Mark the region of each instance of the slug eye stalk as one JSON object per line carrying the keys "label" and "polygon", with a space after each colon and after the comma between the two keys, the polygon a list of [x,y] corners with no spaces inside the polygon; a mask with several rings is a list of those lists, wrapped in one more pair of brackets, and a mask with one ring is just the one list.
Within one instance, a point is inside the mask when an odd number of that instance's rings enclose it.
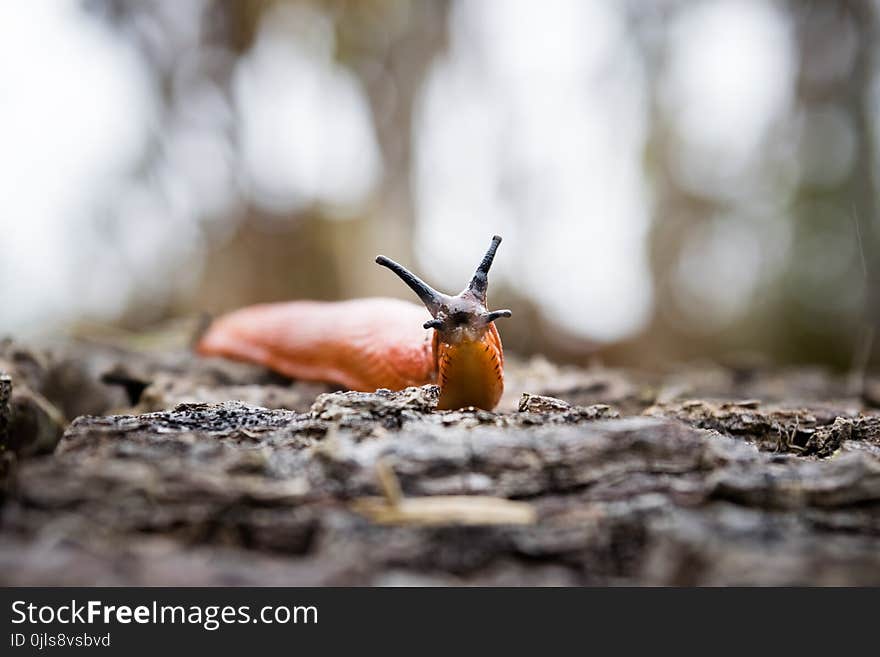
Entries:
{"label": "slug eye stalk", "polygon": [[419,297],[434,318],[424,324],[425,329],[433,328],[437,330],[452,329],[458,326],[467,325],[475,329],[486,326],[500,318],[512,316],[510,310],[489,311],[485,308],[488,284],[488,273],[493,263],[498,247],[503,239],[495,234],[486,253],[467,287],[458,295],[451,297],[435,290],[410,271],[398,263],[382,255],[375,258],[378,264],[391,270]]}
{"label": "slug eye stalk", "polygon": [[488,284],[488,273],[493,263],[497,249],[503,239],[499,235],[494,235],[487,251],[468,286],[467,290],[474,294],[484,305],[485,303]]}
{"label": "slug eye stalk", "polygon": [[484,316],[484,320],[487,324],[495,321],[500,318],[508,318],[512,316],[512,311],[508,309],[493,311],[488,313]]}
{"label": "slug eye stalk", "polygon": [[376,263],[389,269],[393,272],[405,283],[412,289],[425,305],[432,315],[436,316],[444,302],[445,296],[435,290],[407,269],[398,263],[380,254],[376,259]]}

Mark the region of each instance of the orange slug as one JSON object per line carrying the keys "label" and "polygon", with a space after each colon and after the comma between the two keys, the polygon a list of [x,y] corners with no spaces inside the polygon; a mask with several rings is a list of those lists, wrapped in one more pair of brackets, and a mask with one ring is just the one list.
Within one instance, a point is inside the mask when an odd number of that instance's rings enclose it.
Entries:
{"label": "orange slug", "polygon": [[502,238],[496,235],[467,287],[455,297],[439,293],[401,265],[380,254],[375,262],[391,270],[413,290],[432,316],[426,322],[424,309],[415,304],[383,297],[337,302],[298,301],[251,306],[223,316],[212,324],[196,346],[199,354],[255,362],[296,379],[336,383],[353,390],[370,391],[383,388],[395,390],[437,382],[441,391],[437,409],[456,409],[471,406],[489,410],[496,406],[503,392],[503,350],[495,319],[512,316],[509,310],[488,311],[486,304],[488,273]]}

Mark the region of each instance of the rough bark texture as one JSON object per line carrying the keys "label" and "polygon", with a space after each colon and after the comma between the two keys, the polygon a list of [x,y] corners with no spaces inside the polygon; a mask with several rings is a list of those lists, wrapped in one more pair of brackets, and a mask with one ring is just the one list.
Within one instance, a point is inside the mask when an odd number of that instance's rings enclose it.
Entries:
{"label": "rough bark texture", "polygon": [[[96,414],[129,404],[125,414],[80,416],[71,422],[53,453],[36,457],[5,440],[0,469],[0,584],[324,584],[347,585],[418,584],[880,584],[880,417],[834,378],[821,373],[691,368],[654,377],[601,369],[560,369],[541,361],[509,364],[507,401],[500,411],[435,412],[436,387],[414,388],[398,393],[325,392],[327,387],[284,382],[258,369],[77,345],[53,356],[21,349],[10,385],[0,378],[0,400],[14,396],[18,381],[59,408],[75,406],[76,389],[90,393]],[[60,363],[67,363],[69,384],[51,383]],[[0,402],[0,437],[9,414]]]}

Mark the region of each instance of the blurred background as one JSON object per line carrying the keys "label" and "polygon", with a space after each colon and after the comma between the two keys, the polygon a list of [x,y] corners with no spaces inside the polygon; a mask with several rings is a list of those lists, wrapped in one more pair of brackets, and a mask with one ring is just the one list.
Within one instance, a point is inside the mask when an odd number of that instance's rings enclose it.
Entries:
{"label": "blurred background", "polygon": [[491,277],[490,304],[515,310],[501,327],[507,349],[575,362],[651,365],[680,360],[750,354],[777,362],[817,362],[845,369],[880,361],[872,337],[880,315],[880,230],[877,166],[880,149],[880,3],[867,0],[651,0],[420,0],[187,0],[48,0],[0,3],[0,333],[26,338],[109,327],[135,331],[177,317],[220,312],[259,301],[412,295],[373,259],[380,252],[408,265],[438,288],[456,293],[468,280],[494,232],[505,236]]}

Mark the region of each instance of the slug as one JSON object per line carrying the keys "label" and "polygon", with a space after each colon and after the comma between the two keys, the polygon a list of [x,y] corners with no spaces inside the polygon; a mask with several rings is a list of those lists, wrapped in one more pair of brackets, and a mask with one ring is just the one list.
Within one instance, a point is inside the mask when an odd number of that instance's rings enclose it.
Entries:
{"label": "slug", "polygon": [[333,383],[358,391],[373,391],[380,388],[396,390],[433,383],[440,385],[439,411],[471,406],[488,410],[495,408],[503,392],[503,350],[495,319],[511,316],[511,310],[487,310],[488,273],[502,238],[496,235],[467,287],[454,297],[438,292],[401,265],[381,254],[375,261],[395,273],[418,296],[432,317],[426,322],[424,309],[413,303],[387,298],[373,298],[336,302],[298,301],[256,305],[239,310],[215,320],[197,344],[197,351],[204,356],[219,356],[258,363],[292,378]]}

